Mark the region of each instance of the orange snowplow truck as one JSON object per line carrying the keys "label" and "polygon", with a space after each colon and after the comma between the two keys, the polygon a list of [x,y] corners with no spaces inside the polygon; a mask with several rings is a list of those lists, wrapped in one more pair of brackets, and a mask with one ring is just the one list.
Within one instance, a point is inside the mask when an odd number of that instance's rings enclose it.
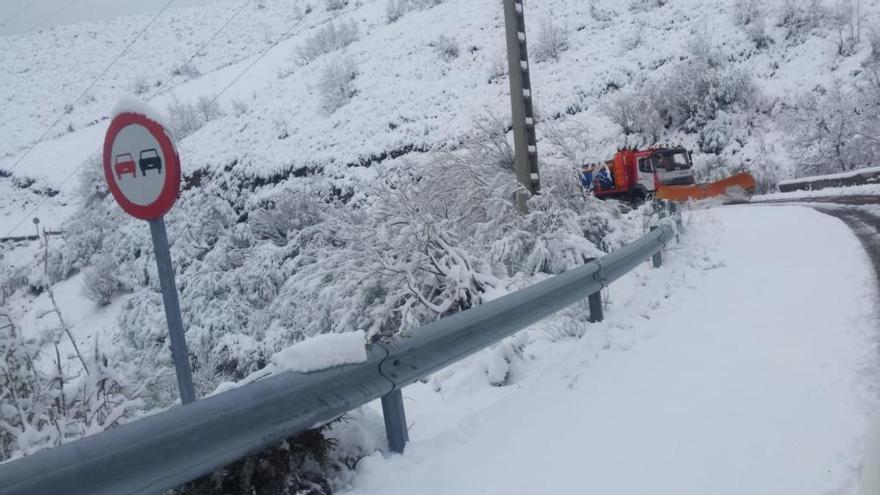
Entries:
{"label": "orange snowplow truck", "polygon": [[595,196],[602,199],[611,198],[639,203],[651,196],[672,201],[682,202],[718,196],[750,196],[755,187],[755,182],[751,175],[743,173],[709,184],[695,184],[691,153],[682,146],[653,146],[645,149],[621,149],[614,155],[613,159],[594,169],[593,175],[598,178],[610,171],[611,180],[594,180],[592,192]]}

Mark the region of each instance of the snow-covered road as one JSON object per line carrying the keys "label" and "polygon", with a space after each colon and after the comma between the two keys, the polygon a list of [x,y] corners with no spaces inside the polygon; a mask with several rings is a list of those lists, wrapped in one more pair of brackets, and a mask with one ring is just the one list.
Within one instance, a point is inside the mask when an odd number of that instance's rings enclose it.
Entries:
{"label": "snow-covered road", "polygon": [[693,228],[684,246],[669,253],[663,270],[646,269],[621,281],[611,295],[616,301],[604,323],[591,326],[584,338],[547,341],[540,330],[529,330],[531,342],[510,386],[492,388],[479,380],[479,356],[427,384],[419,384],[404,390],[411,440],[404,455],[375,454],[361,461],[345,493],[370,494],[738,494],[854,494],[868,418],[877,411],[876,285],[870,264],[855,236],[840,221],[804,207],[739,207],[720,208],[694,213]]}

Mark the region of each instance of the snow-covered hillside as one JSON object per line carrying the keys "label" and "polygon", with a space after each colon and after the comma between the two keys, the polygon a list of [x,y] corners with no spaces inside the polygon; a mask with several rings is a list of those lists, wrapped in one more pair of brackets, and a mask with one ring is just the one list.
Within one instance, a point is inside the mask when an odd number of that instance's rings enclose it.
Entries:
{"label": "snow-covered hillside", "polygon": [[[195,104],[201,96],[213,98],[263,51],[272,48],[219,99],[224,115],[181,143],[187,173],[222,170],[235,161],[239,173],[266,177],[314,167],[341,181],[357,172],[371,176],[379,167],[356,171],[345,165],[374,163],[383,156],[455,147],[487,112],[501,116],[508,114],[507,87],[503,72],[504,41],[500,6],[494,3],[436,2],[434,7],[409,13],[389,24],[386,1],[347,2],[341,9],[328,10],[322,2],[216,2],[197,8],[172,10],[159,17],[144,36],[74,105],[68,106],[151,19],[148,15],[118,18],[0,38],[4,66],[2,94],[4,120],[0,123],[0,170],[12,171],[24,184],[36,179],[30,191],[62,190],[41,215],[64,219],[63,205],[72,205],[75,180],[67,177],[97,149],[113,102],[121,93],[136,92],[162,109],[173,101]],[[626,141],[618,126],[611,125],[600,103],[646,79],[662,79],[690,68],[679,61],[694,57],[694,40],[703,40],[724,63],[750,76],[761,94],[748,110],[723,111],[707,126],[713,136],[664,131],[660,141],[683,141],[695,149],[706,139],[720,142],[720,155],[697,155],[703,167],[737,168],[758,161],[770,180],[794,173],[775,121],[782,107],[813,88],[829,88],[859,78],[869,52],[869,21],[863,21],[863,41],[842,57],[830,3],[823,21],[800,28],[789,24],[813,20],[788,17],[808,14],[809,4],[789,12],[798,2],[763,3],[760,9],[768,46],[757,46],[749,27],[735,24],[740,2],[685,0],[670,2],[570,2],[558,0],[528,6],[529,38],[538,46],[547,29],[565,31],[568,47],[558,58],[534,63],[533,80],[543,136],[551,122],[577,129],[583,156],[604,157]],[[351,101],[330,115],[322,108],[320,79],[329,62],[342,58],[352,61],[357,72]],[[329,24],[355,23],[357,37],[350,45],[305,62],[300,53]],[[9,191],[17,211],[45,198]],[[878,3],[861,1],[861,18],[876,18]],[[557,150],[544,139],[540,150],[551,163]],[[3,232],[9,231],[22,215],[10,215],[0,223]],[[24,152],[57,120],[44,141],[22,159]],[[458,55],[447,58],[438,47],[446,39]]]}
{"label": "snow-covered hillside", "polygon": [[[529,215],[518,215],[508,201],[516,185],[509,168],[509,104],[501,3],[458,0],[216,0],[179,5],[154,18],[159,2],[139,4],[125,17],[94,16],[92,21],[0,36],[0,236],[32,234],[34,215],[50,230],[65,230],[47,246],[28,241],[0,243],[1,311],[20,332],[2,343],[24,364],[34,359],[48,384],[57,373],[70,379],[69,389],[104,394],[104,403],[78,403],[60,434],[19,423],[25,434],[0,444],[4,453],[19,455],[172,404],[176,394],[147,225],[123,215],[106,192],[97,155],[112,107],[122,95],[132,93],[164,112],[178,142],[185,178],[179,202],[167,218],[197,387],[202,394],[264,366],[275,351],[319,333],[364,330],[370,338],[389,338],[428,321],[467,308],[576,265],[637,237],[658,219],[650,207],[635,210],[582,197],[573,172],[582,161],[606,157],[620,146],[672,140],[692,147],[701,175],[710,178],[743,167],[751,169],[764,187],[801,171],[802,162],[829,156],[826,135],[808,147],[813,116],[838,115],[848,98],[868,106],[874,62],[880,63],[880,47],[868,25],[880,12],[877,0],[858,2],[858,10],[845,10],[844,2],[668,0],[525,2],[544,194],[531,201]],[[846,167],[869,158],[875,147],[837,156]],[[862,129],[862,123],[836,118],[840,135]],[[57,398],[20,376],[35,391],[34,403]]]}

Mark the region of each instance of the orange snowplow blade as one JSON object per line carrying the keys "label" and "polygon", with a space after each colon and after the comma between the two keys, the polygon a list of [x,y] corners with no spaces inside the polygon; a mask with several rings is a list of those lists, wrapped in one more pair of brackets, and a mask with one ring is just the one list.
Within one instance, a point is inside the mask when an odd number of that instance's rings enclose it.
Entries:
{"label": "orange snowplow blade", "polygon": [[739,173],[732,176],[712,183],[681,186],[661,186],[656,193],[656,198],[677,202],[685,202],[691,200],[699,200],[723,196],[735,199],[748,199],[754,191],[756,186],[755,180],[749,173]]}

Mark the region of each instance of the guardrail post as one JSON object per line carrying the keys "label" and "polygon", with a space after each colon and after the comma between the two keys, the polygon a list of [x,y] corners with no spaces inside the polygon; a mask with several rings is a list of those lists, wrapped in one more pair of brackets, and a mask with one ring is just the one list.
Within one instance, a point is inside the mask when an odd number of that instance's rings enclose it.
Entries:
{"label": "guardrail post", "polygon": [[[590,313],[589,322],[594,323],[603,321],[604,317],[604,312],[601,297],[601,289],[588,295],[588,300]],[[597,258],[588,258],[587,263],[592,262]]]}
{"label": "guardrail post", "polygon": [[589,295],[588,299],[589,303],[590,315],[589,321],[594,323],[604,321],[604,314],[601,297],[601,292],[597,291]]}
{"label": "guardrail post", "polygon": [[[662,249],[653,255],[653,264],[654,268],[658,268],[662,266],[663,261],[662,260]],[[655,226],[651,226],[649,231],[655,231],[659,227]]]}
{"label": "guardrail post", "polygon": [[381,401],[388,444],[391,451],[398,453],[403,453],[406,444],[409,440],[401,389],[395,389],[394,391],[382,397]]}

